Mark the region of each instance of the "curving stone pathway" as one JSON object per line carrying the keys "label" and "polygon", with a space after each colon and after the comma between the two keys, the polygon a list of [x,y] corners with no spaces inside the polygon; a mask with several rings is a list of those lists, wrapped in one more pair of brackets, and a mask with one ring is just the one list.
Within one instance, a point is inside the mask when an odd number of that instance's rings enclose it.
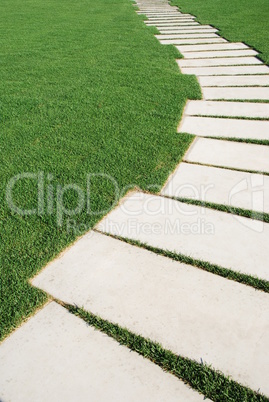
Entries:
{"label": "curving stone pathway", "polygon": [[[267,144],[250,142],[269,140],[269,104],[263,102],[269,100],[269,68],[256,58],[257,52],[243,43],[230,43],[218,35],[218,30],[210,25],[200,25],[191,14],[183,14],[165,0],[137,0],[138,13],[147,15],[146,25],[157,27],[160,33],[155,37],[164,45],[174,44],[183,56],[177,63],[183,74],[196,74],[202,88],[203,100],[188,100],[178,131],[179,135],[184,132],[197,136],[181,162],[158,195],[140,192],[131,192],[90,232],[44,269],[31,283],[59,300],[79,306],[101,317],[160,343],[177,354],[208,364],[242,384],[269,396],[268,368],[269,332],[269,294],[251,287],[170,259],[107,235],[115,235],[183,255],[202,262],[219,265],[224,271],[231,270],[236,274],[269,282],[269,263],[268,258],[269,224],[255,218],[254,213],[269,213],[269,148]],[[51,302],[0,345],[0,399],[15,401],[74,400],[79,392],[82,400],[174,401],[201,401],[203,397],[169,374],[163,372],[152,363],[121,346],[104,335],[87,327],[80,319],[69,314],[63,307]],[[217,209],[218,204],[227,208],[239,208],[253,214],[253,219],[240,216],[232,209],[225,212]],[[208,205],[192,205],[181,198],[214,204],[214,209]],[[26,381],[26,376],[33,379],[32,384]],[[44,375],[40,376],[40,366]]]}

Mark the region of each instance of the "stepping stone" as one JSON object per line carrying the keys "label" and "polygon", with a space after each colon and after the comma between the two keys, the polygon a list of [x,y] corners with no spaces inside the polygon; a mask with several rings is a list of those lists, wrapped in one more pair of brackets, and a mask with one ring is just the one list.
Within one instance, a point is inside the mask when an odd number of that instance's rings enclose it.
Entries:
{"label": "stepping stone", "polygon": [[222,87],[229,86],[269,86],[269,75],[248,75],[242,76],[236,75],[238,76],[200,76],[199,79],[200,85],[203,87],[212,87],[218,86]]}
{"label": "stepping stone", "polygon": [[153,17],[149,16],[148,19],[150,21],[154,21],[159,22],[161,20],[167,21],[174,20],[181,20],[183,19],[192,20],[196,19],[194,17],[187,15],[179,15],[177,16],[167,16]]}
{"label": "stepping stone", "polygon": [[227,141],[223,141],[214,139],[200,138],[195,138],[195,140],[185,155],[184,160],[188,162],[197,163],[221,167],[225,167],[243,170],[264,172],[269,173],[269,147],[260,145]]}
{"label": "stepping stone", "polygon": [[245,120],[225,118],[198,117],[194,116],[184,116],[182,122],[179,127],[178,132],[191,134],[204,137],[218,137],[235,138],[246,139],[269,140],[269,121],[255,120]]}
{"label": "stepping stone", "polygon": [[164,28],[159,28],[159,31],[162,33],[200,33],[217,32],[218,30],[214,28],[207,28],[189,27],[172,27],[166,28],[168,27],[162,27]]}
{"label": "stepping stone", "polygon": [[236,100],[269,100],[269,87],[249,87],[245,88],[241,87],[235,88],[237,87],[222,87],[224,88],[216,87],[207,88],[209,87],[203,89],[203,93],[204,99],[209,100],[225,99]]}
{"label": "stepping stone", "polygon": [[46,306],[2,343],[0,347],[0,399],[6,401],[48,401],[52,402],[65,401],[96,401],[100,402],[129,400],[138,402],[143,401],[176,401],[180,400],[203,401],[203,396],[193,391],[175,377],[162,371],[159,367],[123,346],[104,334],[87,325],[84,321],[69,312],[63,307],[53,302]]}
{"label": "stepping stone", "polygon": [[199,33],[178,33],[172,34],[168,33],[168,34],[155,35],[156,38],[160,40],[163,39],[179,39],[186,38],[190,39],[199,38],[218,38],[218,36],[214,33],[201,33],[197,32]]}
{"label": "stepping stone", "polygon": [[196,26],[200,25],[196,22],[185,22],[163,23],[155,23],[147,22],[148,21],[144,22],[147,26],[156,26],[157,28],[160,27],[190,27]]}
{"label": "stepping stone", "polygon": [[215,75],[237,75],[244,74],[248,75],[253,74],[269,74],[269,67],[265,65],[254,65],[250,66],[228,66],[206,67],[195,67],[181,68],[182,74],[187,74],[200,76]]}
{"label": "stepping stone", "polygon": [[[155,17],[172,16],[182,16],[182,14],[178,12],[172,11],[154,12],[141,11],[137,11],[137,14],[142,14],[146,15],[150,17]],[[191,15],[186,15],[189,16]]]}
{"label": "stepping stone", "polygon": [[[222,43],[226,42],[226,40],[222,38],[218,37],[214,38],[210,38],[194,39],[176,39],[164,40],[160,40],[160,43],[165,45],[174,44],[179,44],[177,45],[184,44],[192,44],[211,43]],[[187,73],[190,74],[196,74],[194,73]]]}
{"label": "stepping stone", "polygon": [[187,163],[181,163],[173,174],[161,192],[161,194],[169,197],[186,198],[234,207],[261,212],[269,213],[269,176],[263,176],[263,175],[218,168]]}
{"label": "stepping stone", "polygon": [[229,50],[219,51],[211,51],[205,52],[207,51],[199,52],[187,52],[184,54],[184,58],[187,59],[199,59],[212,58],[233,57],[254,56],[258,54],[257,52],[251,49],[244,49],[240,50],[235,50],[227,51]]}
{"label": "stepping stone", "polygon": [[162,28],[158,28],[159,32],[164,35],[168,35],[173,34],[171,35],[177,34],[184,35],[189,37],[193,37],[194,36],[207,37],[204,35],[213,34],[218,31],[214,30],[210,31],[211,30],[198,31],[200,30],[185,30],[180,28],[176,28],[167,30]]}
{"label": "stepping stone", "polygon": [[189,60],[191,59],[183,60],[177,60],[177,62],[180,68],[196,67],[213,66],[219,66],[234,65],[232,66],[241,65],[249,65],[262,64],[262,62],[255,57],[226,57],[224,58],[213,58],[197,59]]}
{"label": "stepping stone", "polygon": [[151,246],[178,253],[200,260],[205,261],[246,274],[258,277],[265,280],[269,280],[269,260],[267,256],[269,225],[262,222],[207,208],[188,204],[162,197],[149,194],[134,193],[125,198],[119,207],[115,209],[103,220],[97,226],[98,230],[142,242]]}
{"label": "stepping stone", "polygon": [[194,21],[193,18],[167,18],[163,19],[149,19],[148,21],[152,23],[162,24],[164,22],[179,22],[177,23],[186,22],[192,22]]}
{"label": "stepping stone", "polygon": [[232,117],[257,118],[269,118],[269,104],[258,103],[228,102],[195,100],[193,101],[188,101],[184,112],[186,116],[187,115],[214,116],[227,117]]}
{"label": "stepping stone", "polygon": [[[269,393],[267,370],[268,365],[267,352],[269,347],[268,328],[269,299],[267,294],[190,266],[179,263],[104,235],[90,232],[73,245],[63,256],[55,260],[33,280],[34,284],[61,300],[80,306],[89,311],[145,337],[158,342],[175,353],[198,361],[210,364],[241,383],[261,392]],[[163,401],[170,401],[173,394],[173,386]],[[105,356],[105,349],[97,348],[95,352]],[[193,401],[183,394],[179,401]],[[120,364],[112,364],[112,374]],[[166,387],[165,377],[164,383],[160,383],[161,389]],[[157,391],[148,400],[153,401]],[[131,359],[136,353],[128,353]],[[148,377],[144,375],[142,385]],[[88,356],[84,352],[85,360]],[[81,345],[79,351],[83,352]]]}
{"label": "stepping stone", "polygon": [[198,45],[193,45],[177,46],[177,48],[185,57],[185,53],[189,52],[212,51],[227,50],[231,50],[248,49],[248,48],[245,44],[241,43],[230,43],[226,42],[222,44],[212,44],[202,45],[196,46]]}

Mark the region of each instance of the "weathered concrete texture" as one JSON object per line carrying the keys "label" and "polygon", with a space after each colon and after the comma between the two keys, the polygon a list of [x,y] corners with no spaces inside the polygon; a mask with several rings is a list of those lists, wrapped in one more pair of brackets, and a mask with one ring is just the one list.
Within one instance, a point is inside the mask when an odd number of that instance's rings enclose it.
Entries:
{"label": "weathered concrete texture", "polygon": [[194,26],[198,26],[198,23],[196,22],[185,22],[163,23],[157,23],[145,22],[146,25],[151,26],[162,27],[190,27],[190,28]]}
{"label": "weathered concrete texture", "polygon": [[182,198],[186,198],[220,204],[232,207],[236,207],[255,211],[269,213],[269,176],[265,176],[258,174],[254,174],[232,170],[217,168],[206,166],[187,163],[181,163],[176,170],[171,176],[165,186],[162,190],[161,194],[171,197]]}
{"label": "weathered concrete texture", "polygon": [[247,74],[245,75],[258,74],[269,74],[269,67],[262,65],[250,65],[248,66],[229,66],[195,67],[190,67],[186,68],[182,67],[181,69],[182,73],[186,74],[190,74],[199,76],[216,75],[242,75]]}
{"label": "weathered concrete texture", "polygon": [[198,34],[202,33],[203,34],[208,33],[212,33],[217,32],[217,30],[213,28],[197,29],[195,29],[191,27],[183,28],[171,27],[167,28],[165,27],[163,28],[158,28],[159,31],[163,34],[174,34],[178,33],[185,34]]}
{"label": "weathered concrete texture", "polygon": [[214,38],[219,37],[215,34],[213,33],[201,33],[197,32],[199,33],[176,33],[170,34],[172,33],[157,35],[155,35],[156,38],[160,40],[165,39],[176,39],[187,38],[191,39],[196,38]]}
{"label": "weathered concrete texture", "polygon": [[53,302],[48,305],[14,333],[0,346],[0,397],[2,401],[27,402],[92,401],[104,402],[111,401],[163,401],[202,401],[203,397],[191,390],[183,383],[171,375],[163,372],[159,367],[119,344],[107,336],[86,325],[84,321],[71,314],[66,309]]}
{"label": "weathered concrete texture", "polygon": [[246,139],[269,140],[269,121],[255,120],[243,120],[237,119],[217,118],[207,117],[185,116],[179,126],[178,131],[184,133],[184,132],[204,137],[218,137],[235,138]]}
{"label": "weathered concrete texture", "polygon": [[178,16],[160,16],[158,17],[148,16],[148,21],[154,22],[169,21],[173,20],[171,21],[177,20],[175,21],[187,20],[191,20],[191,21],[195,19],[194,17],[187,15],[180,15]]}
{"label": "weathered concrete texture", "polygon": [[269,75],[238,75],[234,76],[202,76],[198,78],[201,86],[206,87],[218,86],[220,87],[233,86],[237,87],[244,86],[269,86]]}
{"label": "weathered concrete texture", "polygon": [[196,59],[213,58],[234,57],[254,56],[258,54],[257,52],[251,49],[243,49],[241,50],[232,50],[206,51],[200,52],[202,51],[185,52],[184,57],[186,59]]}
{"label": "weathered concrete texture", "polygon": [[217,87],[213,87],[209,88],[203,88],[202,90],[204,99],[209,100],[219,100],[223,99],[232,100],[269,100],[269,87],[237,87],[239,88],[233,87],[225,87],[221,88]]}
{"label": "weathered concrete texture", "polygon": [[166,35],[173,35],[177,34],[186,35],[208,35],[209,33],[211,34],[218,31],[215,30],[217,29],[205,29],[202,31],[195,29],[188,30],[180,28],[168,28],[170,29],[162,28],[158,28],[161,34]]}
{"label": "weathered concrete texture", "polygon": [[[62,256],[51,264],[34,280],[34,284],[60,299],[80,306],[104,318],[160,343],[165,347],[181,355],[211,364],[216,368],[240,382],[262,392],[269,393],[267,377],[267,361],[265,352],[269,346],[268,330],[269,302],[267,295],[245,286],[192,267],[184,265],[166,258],[97,233],[90,233],[81,239]],[[170,396],[173,392],[173,386],[164,401],[171,401]],[[142,383],[148,378],[153,381],[150,371],[148,377],[144,375]],[[166,384],[165,379],[161,385],[165,388]],[[184,401],[194,400],[187,397]],[[154,400],[155,393],[149,400]]]}
{"label": "weathered concrete texture", "polygon": [[[211,43],[221,43],[225,42],[225,39],[217,37],[215,38],[211,38],[193,39],[176,39],[164,40],[160,40],[160,43],[165,45],[174,44],[192,44]],[[192,72],[189,72],[189,74],[192,74]]]}
{"label": "weathered concrete texture", "polygon": [[220,58],[215,58],[195,59],[191,60],[189,59],[183,60],[185,59],[179,60],[177,60],[179,67],[197,67],[218,66],[225,66],[234,65],[232,66],[241,65],[258,65],[263,63],[255,57],[222,57]]}
{"label": "weathered concrete texture", "polygon": [[211,44],[195,46],[196,45],[182,46],[177,46],[178,50],[185,56],[185,53],[191,52],[210,51],[227,50],[231,50],[248,49],[248,48],[245,44],[238,42],[240,43],[230,43],[226,42],[222,44]]}
{"label": "weathered concrete texture", "polygon": [[158,24],[165,23],[172,23],[174,22],[179,23],[190,22],[190,23],[194,21],[193,19],[189,18],[172,18],[168,19],[168,18],[166,19],[149,19],[148,21],[152,23],[160,23]]}
{"label": "weathered concrete texture", "polygon": [[200,137],[195,140],[189,150],[184,156],[184,160],[190,162],[216,166],[220,166],[242,170],[257,171],[269,173],[269,147],[260,145],[236,142],[202,138]]}
{"label": "weathered concrete texture", "polygon": [[230,102],[204,101],[189,101],[185,109],[185,115],[217,116],[234,117],[259,118],[269,118],[269,104],[258,103],[248,102],[250,103],[236,102]]}
{"label": "weathered concrete texture", "polygon": [[138,193],[135,193],[122,201],[122,205],[115,209],[103,220],[97,226],[98,230],[142,242],[151,246],[178,253],[200,260],[207,261],[233,270],[269,280],[269,261],[267,257],[267,248],[269,232],[269,224],[198,206],[190,205],[162,197]]}

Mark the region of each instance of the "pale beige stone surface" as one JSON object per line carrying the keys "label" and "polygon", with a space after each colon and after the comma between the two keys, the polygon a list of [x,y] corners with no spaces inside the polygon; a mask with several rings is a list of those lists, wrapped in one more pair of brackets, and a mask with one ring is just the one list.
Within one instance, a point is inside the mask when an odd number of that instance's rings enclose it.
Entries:
{"label": "pale beige stone surface", "polygon": [[269,118],[269,104],[264,103],[244,102],[206,101],[200,100],[192,100],[187,102],[187,105],[184,111],[185,115],[202,115],[207,116],[234,117],[259,118]]}
{"label": "pale beige stone surface", "polygon": [[[39,276],[34,279],[34,284],[68,303],[74,303],[108,320],[116,323],[134,332],[159,342],[165,347],[181,355],[210,364],[241,383],[261,392],[269,393],[267,377],[267,353],[269,346],[268,330],[269,306],[268,295],[248,287],[203,271],[171,260],[98,233],[90,233],[81,239],[60,258],[51,263]],[[171,401],[168,394],[165,401]],[[166,387],[165,377],[162,386]],[[150,400],[155,400],[153,394]],[[172,388],[169,395],[174,393]],[[153,378],[148,374],[149,380]]]}
{"label": "pale beige stone surface", "polygon": [[223,88],[215,87],[203,87],[202,92],[205,100],[223,100],[221,99],[230,100],[269,100],[269,87],[245,87],[247,88],[241,87],[221,87]]}
{"label": "pale beige stone surface", "polygon": [[178,130],[178,132],[193,134],[198,136],[207,137],[216,137],[237,138],[246,139],[269,140],[269,121],[257,120],[243,120],[231,118],[217,118],[209,117],[189,116],[185,116],[180,123]]}
{"label": "pale beige stone surface", "polygon": [[182,162],[171,176],[160,194],[171,197],[186,198],[218,204],[223,204],[227,206],[232,207],[247,209],[269,214],[269,176],[207,166],[187,163]]}
{"label": "pale beige stone surface", "polygon": [[201,137],[196,139],[184,157],[184,160],[189,162],[198,163],[209,165],[221,166],[231,168],[242,170],[257,171],[269,173],[269,146],[253,144],[203,138]]}
{"label": "pale beige stone surface", "polygon": [[0,399],[4,401],[21,402],[97,401],[102,402],[112,401],[116,402],[123,401],[157,401],[164,402],[168,400],[175,401],[202,401],[203,397],[190,389],[175,377],[162,371],[159,367],[135,353],[122,346],[104,334],[94,329],[59,305],[53,302],[46,306],[0,345]]}
{"label": "pale beige stone surface", "polygon": [[102,231],[139,241],[155,247],[189,256],[195,259],[206,261],[243,273],[269,280],[269,260],[267,256],[267,249],[269,234],[269,224],[203,207],[187,204],[159,196],[140,193],[134,193],[122,201],[121,205],[113,211],[96,226]]}

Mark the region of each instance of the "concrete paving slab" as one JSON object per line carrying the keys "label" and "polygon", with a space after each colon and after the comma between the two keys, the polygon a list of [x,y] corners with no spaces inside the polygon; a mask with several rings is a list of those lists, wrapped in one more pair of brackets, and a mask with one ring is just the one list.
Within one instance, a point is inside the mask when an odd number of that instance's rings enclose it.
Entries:
{"label": "concrete paving slab", "polygon": [[234,66],[241,65],[258,65],[263,63],[255,57],[220,57],[218,58],[213,58],[195,59],[177,60],[177,62],[180,68],[185,67],[185,68],[190,67],[197,67],[218,66],[225,66],[230,65]]}
{"label": "concrete paving slab", "polygon": [[190,22],[190,23],[194,21],[193,19],[187,18],[173,18],[169,19],[158,19],[160,20],[154,19],[149,19],[148,21],[152,23],[159,23],[157,24],[166,23],[186,23]]}
{"label": "concrete paving slab", "polygon": [[[149,17],[157,17],[170,16],[168,17],[175,16],[180,16],[184,15],[180,13],[175,11],[161,11],[157,12],[151,11],[137,11],[137,14],[143,14],[148,16]],[[190,16],[189,14],[185,14],[185,16],[189,17]]]}
{"label": "concrete paving slab", "polygon": [[189,27],[196,26],[200,25],[196,22],[176,22],[170,23],[172,22],[154,23],[145,21],[145,24],[149,26],[156,26],[157,28],[160,27],[170,26],[171,27],[175,26],[180,27],[188,26]]}
{"label": "concrete paving slab", "polygon": [[[226,42],[225,39],[217,37],[216,38],[212,38],[190,39],[176,39],[164,40],[160,40],[160,43],[165,45],[166,44],[178,44],[176,45],[185,44],[192,44],[211,43],[222,43]],[[192,71],[191,74],[193,74]]]}
{"label": "concrete paving slab", "polygon": [[158,17],[148,16],[148,20],[154,22],[168,21],[175,20],[177,21],[178,20],[180,21],[184,19],[188,20],[192,20],[191,21],[195,19],[195,17],[188,15],[180,15],[176,16],[160,16]]}
{"label": "concrete paving slab", "polygon": [[161,33],[206,33],[210,32],[212,33],[217,32],[217,29],[213,28],[206,28],[202,29],[194,27],[179,27],[181,28],[175,27],[160,27],[158,28]]}
{"label": "concrete paving slab", "polygon": [[[159,342],[176,353],[193,359],[211,364],[238,381],[262,392],[269,392],[267,377],[267,352],[269,345],[268,333],[269,296],[248,287],[192,267],[171,260],[104,235],[91,232],[82,238],[60,258],[54,261],[33,280],[34,284],[61,300],[84,308],[103,318],[127,328],[132,331]],[[170,401],[169,394],[163,401]],[[194,400],[186,398],[183,402]],[[153,395],[149,400],[155,400]]]}
{"label": "concrete paving slab", "polygon": [[269,260],[267,256],[267,251],[269,232],[269,224],[199,206],[195,206],[155,195],[135,193],[123,200],[121,206],[115,209],[102,221],[96,227],[101,231],[146,243],[151,246],[178,253],[240,272],[268,280],[269,276]]}
{"label": "concrete paving slab", "polygon": [[163,401],[167,400],[178,401],[202,401],[203,397],[191,390],[184,384],[171,375],[164,372],[157,366],[121,345],[102,333],[97,331],[56,303],[52,302],[46,306],[2,343],[0,347],[0,400],[16,402],[45,401],[55,402],[62,401],[116,401]]}
{"label": "concrete paving slab", "polygon": [[176,170],[171,176],[160,194],[171,197],[182,198],[186,198],[218,204],[222,204],[231,207],[241,208],[265,213],[269,213],[269,176],[212,167],[187,163],[181,163]]}
{"label": "concrete paving slab", "polygon": [[210,30],[209,29],[201,31],[199,30],[190,30],[192,29],[185,30],[181,28],[177,28],[166,30],[168,29],[162,28],[158,28],[159,32],[162,34],[169,34],[194,35],[204,35],[210,33],[214,33],[218,31],[214,29]]}
{"label": "concrete paving slab", "polygon": [[249,86],[247,87],[256,86],[269,86],[269,75],[245,75],[240,76],[239,74],[235,76],[203,76],[199,77],[199,81],[201,86],[206,87],[213,87],[217,86],[221,87],[232,86]]}
{"label": "concrete paving slab", "polygon": [[240,43],[230,43],[226,41],[225,43],[221,44],[212,44],[202,45],[196,46],[198,45],[193,45],[177,46],[178,50],[184,55],[188,52],[196,52],[222,50],[231,50],[248,49],[248,48],[245,44],[238,42]]}
{"label": "concrete paving slab", "polygon": [[225,99],[230,100],[269,100],[269,87],[237,87],[239,88],[233,87],[207,87],[202,89],[204,99],[209,100]]}
{"label": "concrete paving slab", "polygon": [[198,163],[215,166],[232,168],[242,170],[257,171],[269,173],[269,147],[260,145],[220,140],[203,138],[201,137],[196,139],[184,157],[184,160],[188,162]]}
{"label": "concrete paving slab", "polygon": [[257,118],[269,118],[269,104],[258,103],[250,102],[248,103],[244,102],[236,102],[214,101],[193,100],[188,102],[184,111],[185,115],[217,116],[224,117],[232,117]]}
{"label": "concrete paving slab", "polygon": [[178,132],[191,134],[204,137],[218,137],[235,138],[246,139],[269,140],[269,121],[255,120],[245,120],[235,119],[189,116],[185,116],[179,126]]}
{"label": "concrete paving slab", "polygon": [[247,66],[234,66],[212,67],[187,67],[189,68],[181,67],[182,73],[186,74],[190,74],[199,76],[218,75],[242,75],[247,74],[245,75],[258,74],[269,74],[269,67],[265,65],[251,65]]}
{"label": "concrete paving slab", "polygon": [[234,57],[254,56],[258,54],[257,52],[251,49],[243,49],[239,50],[224,50],[216,51],[190,52],[186,52],[184,56],[185,59],[198,59],[213,58]]}
{"label": "concrete paving slab", "polygon": [[200,33],[178,33],[170,34],[172,33],[165,34],[161,34],[155,35],[156,38],[160,40],[163,39],[173,39],[190,38],[188,39],[197,38],[217,38],[218,36],[214,33],[202,33],[198,32]]}

